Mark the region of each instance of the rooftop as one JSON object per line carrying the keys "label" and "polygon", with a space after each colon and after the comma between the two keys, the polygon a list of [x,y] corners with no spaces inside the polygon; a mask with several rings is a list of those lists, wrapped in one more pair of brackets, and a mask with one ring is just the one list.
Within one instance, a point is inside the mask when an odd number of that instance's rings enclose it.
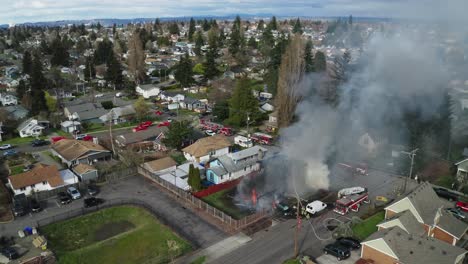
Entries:
{"label": "rooftop", "polygon": [[202,138],[196,141],[196,142],[189,146],[183,149],[183,152],[189,153],[191,155],[198,158],[207,155],[211,151],[222,149],[228,147],[232,145],[231,143],[226,136],[219,134],[218,135],[210,136]]}

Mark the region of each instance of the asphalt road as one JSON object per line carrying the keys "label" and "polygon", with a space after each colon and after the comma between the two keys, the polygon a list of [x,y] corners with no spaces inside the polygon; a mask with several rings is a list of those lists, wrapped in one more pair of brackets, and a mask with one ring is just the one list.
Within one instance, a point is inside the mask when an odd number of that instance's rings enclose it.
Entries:
{"label": "asphalt road", "polygon": [[[185,238],[189,240],[198,247],[206,247],[228,236],[216,227],[206,222],[195,213],[184,207],[170,196],[163,192],[141,176],[132,176],[128,178],[113,182],[102,186],[101,191],[97,196],[106,200],[122,198],[127,199],[137,199],[145,202],[151,205],[171,228],[180,234],[187,234]],[[60,205],[56,201],[54,197],[42,202],[44,210],[41,212],[33,214],[31,213],[16,219],[12,223],[0,224],[0,234],[8,236],[17,236],[17,231],[23,229],[27,226],[35,226],[38,220],[61,214],[69,210],[83,207],[83,199],[76,200],[67,205]]]}

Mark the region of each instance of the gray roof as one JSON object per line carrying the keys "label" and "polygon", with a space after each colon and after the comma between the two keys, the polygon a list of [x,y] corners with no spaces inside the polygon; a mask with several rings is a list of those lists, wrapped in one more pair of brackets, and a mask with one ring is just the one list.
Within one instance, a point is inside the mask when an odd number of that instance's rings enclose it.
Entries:
{"label": "gray roof", "polygon": [[154,88],[157,88],[156,85],[152,84],[145,84],[143,85],[139,85],[139,88],[143,90],[150,90]]}
{"label": "gray roof", "polygon": [[106,110],[99,105],[98,104],[88,103],[81,103],[83,104],[71,105],[66,107],[71,114],[77,113],[80,119],[80,120],[84,121],[85,120],[96,119],[106,114],[107,114],[107,110]]}
{"label": "gray roof", "polygon": [[229,173],[230,172],[234,172],[242,170],[247,167],[248,167],[257,163],[258,159],[256,158],[249,159],[236,162],[230,157],[226,155],[224,155],[217,158],[224,168],[225,171]]}
{"label": "gray roof", "polygon": [[233,153],[228,154],[231,156],[233,160],[240,160],[249,157],[257,155],[260,151],[262,151],[264,155],[267,151],[267,149],[263,147],[257,145],[250,148],[249,148]]}
{"label": "gray roof", "polygon": [[[126,105],[128,106],[116,107],[112,109],[114,112],[114,119],[122,117],[136,114],[136,112],[133,106],[134,105]],[[109,112],[108,112],[100,117],[100,118],[103,122],[107,122],[110,111],[109,109]]]}
{"label": "gray roof", "polygon": [[382,224],[389,222],[393,220],[398,219],[405,228],[407,230],[411,233],[417,235],[424,235],[426,232],[423,227],[421,223],[419,223],[412,213],[408,210],[396,214],[392,217],[381,222],[379,225]]}
{"label": "gray roof", "polygon": [[2,108],[3,109],[11,114],[15,120],[18,120],[24,118],[28,115],[29,111],[22,106],[20,105],[15,105],[11,106],[7,106]]}
{"label": "gray roof", "polygon": [[196,103],[201,101],[195,98],[185,96],[187,97],[184,98],[184,102],[188,104],[191,104]]}
{"label": "gray roof", "polygon": [[166,127],[158,127],[154,125],[148,128],[148,129],[136,132],[131,132],[121,135],[119,135],[116,139],[116,141],[122,145],[127,145],[132,144],[143,141],[154,140],[162,133],[166,133],[169,129]]}
{"label": "gray roof", "polygon": [[439,221],[437,225],[440,228],[451,234],[459,239],[461,239],[463,235],[467,232],[468,228],[468,224],[454,217],[451,213],[443,211],[442,212]]}
{"label": "gray roof", "polygon": [[363,242],[364,244],[373,240],[379,239],[383,239],[385,242],[397,256],[399,261],[403,264],[424,263],[455,263],[456,258],[461,255],[467,252],[463,249],[430,237],[422,236],[422,237],[406,233],[404,230],[397,226],[389,229],[384,229],[373,234]]}

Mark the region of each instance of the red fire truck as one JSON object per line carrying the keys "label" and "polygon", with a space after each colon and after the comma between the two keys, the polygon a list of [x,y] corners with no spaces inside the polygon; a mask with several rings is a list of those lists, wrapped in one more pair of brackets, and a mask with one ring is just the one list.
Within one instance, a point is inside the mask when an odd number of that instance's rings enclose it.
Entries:
{"label": "red fire truck", "polygon": [[368,168],[367,164],[363,163],[356,164],[350,163],[338,163],[339,166],[343,169],[350,172],[351,174],[356,175],[360,175],[367,176],[368,174]]}
{"label": "red fire truck", "polygon": [[367,189],[366,191],[358,194],[353,194],[345,196],[344,196],[335,202],[335,207],[334,211],[339,214],[343,215],[347,214],[350,210],[354,212],[358,211],[362,203],[369,203],[370,201],[368,197],[368,194]]}
{"label": "red fire truck", "polygon": [[233,133],[232,129],[228,127],[222,127],[222,128],[218,130],[218,134],[222,134],[226,136],[231,136]]}
{"label": "red fire truck", "polygon": [[203,130],[211,130],[215,132],[219,131],[218,130],[223,128],[223,125],[216,123],[208,121],[204,119],[200,119],[200,129]]}
{"label": "red fire truck", "polygon": [[251,140],[256,143],[265,145],[269,145],[273,144],[273,137],[267,134],[263,133],[260,133],[259,132],[252,134],[250,137]]}

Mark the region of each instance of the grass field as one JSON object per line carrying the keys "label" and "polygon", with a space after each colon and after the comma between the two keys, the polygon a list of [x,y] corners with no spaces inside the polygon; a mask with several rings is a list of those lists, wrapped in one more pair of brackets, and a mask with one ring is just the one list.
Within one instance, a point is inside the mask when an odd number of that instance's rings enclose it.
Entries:
{"label": "grass field", "polygon": [[15,175],[21,173],[23,173],[23,171],[25,167],[22,165],[17,165],[19,166],[10,167],[11,172],[10,175]]}
{"label": "grass field", "polygon": [[362,222],[353,226],[352,229],[355,237],[360,240],[362,241],[373,233],[377,231],[377,229],[376,224],[377,224],[383,220],[384,220],[385,215],[385,211],[381,211],[366,219]]}
{"label": "grass field", "polygon": [[83,263],[168,263],[171,259],[184,254],[193,249],[189,243],[176,235],[168,228],[157,221],[150,213],[143,209],[131,206],[120,206],[106,209],[80,217],[46,226],[40,229],[48,239],[50,247],[57,255],[60,264]]}
{"label": "grass field", "polygon": [[232,217],[236,219],[240,219],[250,214],[249,212],[242,210],[234,204],[232,199],[233,193],[237,187],[234,188],[223,190],[202,198],[206,202],[212,206],[226,213]]}

